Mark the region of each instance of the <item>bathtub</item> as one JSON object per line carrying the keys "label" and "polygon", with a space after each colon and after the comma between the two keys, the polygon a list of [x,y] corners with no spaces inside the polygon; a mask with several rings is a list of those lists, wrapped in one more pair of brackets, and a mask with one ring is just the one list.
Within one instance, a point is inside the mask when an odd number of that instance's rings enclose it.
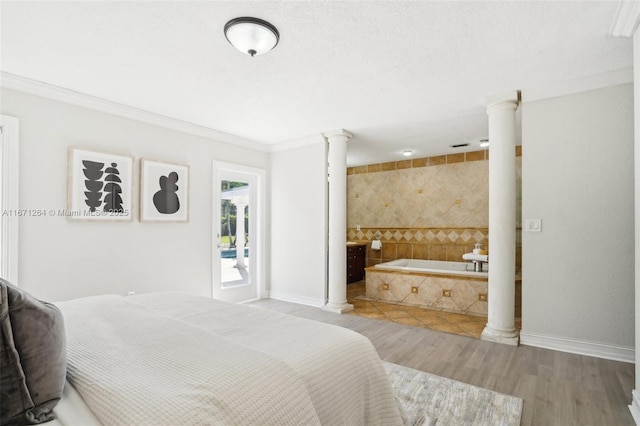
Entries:
{"label": "bathtub", "polygon": [[488,263],[483,264],[483,272],[473,272],[474,266],[472,262],[460,262],[413,259],[399,259],[375,265],[375,268],[386,270],[405,271],[452,275],[460,276],[487,277],[488,269]]}
{"label": "bathtub", "polygon": [[399,259],[366,268],[365,293],[367,299],[457,313],[486,316],[488,308],[487,300],[488,296],[488,272],[473,272],[473,263],[409,259]]}
{"label": "bathtub", "polygon": [[[471,262],[459,262],[407,259],[400,259],[365,268],[366,275],[365,284],[366,289],[365,298],[369,300],[375,300],[430,309],[470,315],[487,316],[488,308],[488,272],[475,272]],[[515,280],[516,292],[516,300],[514,300],[516,316],[520,316],[520,300],[521,278],[517,276]],[[488,264],[483,264],[483,270],[488,271]]]}

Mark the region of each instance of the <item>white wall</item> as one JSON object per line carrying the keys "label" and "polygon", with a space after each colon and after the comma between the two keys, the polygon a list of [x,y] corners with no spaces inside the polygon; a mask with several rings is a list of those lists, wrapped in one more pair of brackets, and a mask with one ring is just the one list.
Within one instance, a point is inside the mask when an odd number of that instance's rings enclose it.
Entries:
{"label": "white wall", "polygon": [[326,295],[327,203],[327,173],[326,144],[323,137],[319,135],[318,142],[303,147],[272,153],[270,166],[272,187],[271,198],[271,245],[270,250],[271,280],[270,296],[275,298],[318,306],[324,305]]}
{"label": "white wall", "polygon": [[[268,169],[268,154],[76,106],[15,91],[2,89],[1,113],[20,118],[20,207],[24,209],[65,209],[67,204],[67,158],[69,145],[134,156],[133,221],[128,223],[71,222],[63,217],[25,217],[20,220],[19,261],[20,286],[42,298],[54,301],[103,293],[125,294],[129,291],[143,292],[167,290],[177,290],[211,296],[212,244],[211,203],[212,183],[212,159]],[[183,163],[190,165],[190,223],[141,223],[138,219],[138,178],[140,157]]]}
{"label": "white wall", "polygon": [[594,353],[601,351],[600,356],[633,361],[634,333],[634,214],[633,84],[626,84],[582,93],[522,104],[523,170],[523,220],[537,218],[542,219],[542,233],[523,232],[522,295],[523,299],[522,342],[577,352]]}

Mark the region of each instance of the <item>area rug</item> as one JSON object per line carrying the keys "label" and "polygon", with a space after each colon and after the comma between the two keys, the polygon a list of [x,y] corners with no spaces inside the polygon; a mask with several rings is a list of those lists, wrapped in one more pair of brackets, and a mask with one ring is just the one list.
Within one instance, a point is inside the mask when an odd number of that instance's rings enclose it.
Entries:
{"label": "area rug", "polygon": [[520,425],[523,403],[523,399],[507,395],[398,365],[392,363],[384,362],[384,366],[388,373],[394,389],[399,400],[404,409],[406,425],[485,425],[489,426],[504,425]]}

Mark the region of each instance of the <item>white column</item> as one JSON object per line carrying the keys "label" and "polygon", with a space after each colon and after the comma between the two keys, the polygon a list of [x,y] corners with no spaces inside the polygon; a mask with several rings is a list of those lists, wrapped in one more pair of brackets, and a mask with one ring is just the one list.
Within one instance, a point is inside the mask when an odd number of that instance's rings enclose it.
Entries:
{"label": "white column", "polygon": [[340,313],[352,310],[354,306],[347,303],[346,248],[347,228],[346,165],[347,142],[352,135],[344,130],[325,133],[329,146],[328,161],[329,189],[328,264],[328,300],[323,309],[331,312]]}
{"label": "white column", "polygon": [[488,296],[488,321],[480,339],[518,346],[520,340],[515,325],[514,313],[515,285],[516,206],[515,112],[519,102],[519,92],[513,92],[489,102],[487,108],[490,146],[489,165],[489,269]]}
{"label": "white column", "polygon": [[236,265],[233,266],[236,268],[246,268],[244,255],[245,249],[245,220],[244,222],[245,210],[248,204],[242,203],[234,203],[236,207]]}

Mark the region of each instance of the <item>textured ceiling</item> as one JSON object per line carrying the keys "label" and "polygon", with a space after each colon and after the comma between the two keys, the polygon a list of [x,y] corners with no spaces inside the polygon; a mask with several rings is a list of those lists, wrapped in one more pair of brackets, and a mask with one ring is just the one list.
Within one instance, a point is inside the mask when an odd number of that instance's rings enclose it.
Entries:
{"label": "textured ceiling", "polygon": [[[403,149],[413,149],[418,157],[452,152],[448,145],[476,141],[487,136],[485,97],[515,90],[535,90],[623,70],[632,67],[632,40],[608,35],[619,2],[615,1],[458,2],[404,1],[309,1],[35,2],[5,2],[0,3],[1,23],[1,67],[3,71],[59,86],[267,144],[291,141],[330,130],[345,129],[355,134],[348,151],[349,165],[396,160]],[[237,16],[255,16],[269,21],[279,29],[281,40],[272,52],[252,59],[230,47],[223,34],[224,23]]]}

